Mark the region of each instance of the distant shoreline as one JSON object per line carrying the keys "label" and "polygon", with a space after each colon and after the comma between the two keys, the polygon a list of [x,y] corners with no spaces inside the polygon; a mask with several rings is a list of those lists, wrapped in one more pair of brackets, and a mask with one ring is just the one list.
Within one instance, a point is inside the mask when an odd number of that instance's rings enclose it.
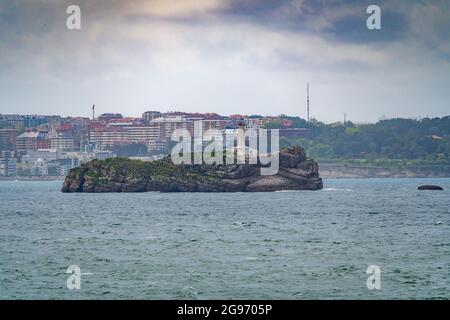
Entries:
{"label": "distant shoreline", "polygon": [[65,177],[61,176],[53,176],[45,177],[39,176],[41,177],[0,177],[0,181],[63,181]]}
{"label": "distant shoreline", "polygon": [[[450,166],[428,166],[398,167],[364,166],[336,163],[319,163],[319,174],[322,179],[337,179],[360,178],[450,178]],[[65,177],[63,176],[51,176],[21,177],[7,177],[1,176],[0,181],[64,181]]]}
{"label": "distant shoreline", "polygon": [[323,179],[356,178],[450,178],[450,166],[418,166],[391,168],[393,167],[387,167],[365,166],[349,165],[333,163],[319,163],[319,174]]}
{"label": "distant shoreline", "polygon": [[[322,173],[319,170],[320,177],[323,179],[368,179],[372,178],[381,179],[393,179],[416,178],[433,178],[437,179],[444,178],[450,178],[450,175],[424,175],[402,174],[396,174],[392,173],[391,175],[387,174],[379,175],[371,175],[359,174],[356,172],[338,172],[327,170]],[[12,182],[16,181],[25,182],[50,182],[54,181],[63,182],[65,177],[53,177],[45,178],[41,177],[31,178],[27,178],[19,177],[21,178],[7,177],[0,177],[0,182]]]}

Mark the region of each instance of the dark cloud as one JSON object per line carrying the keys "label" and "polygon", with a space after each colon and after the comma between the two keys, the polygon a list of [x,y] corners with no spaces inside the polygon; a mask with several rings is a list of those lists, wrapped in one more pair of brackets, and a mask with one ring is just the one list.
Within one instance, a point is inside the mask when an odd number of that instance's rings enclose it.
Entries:
{"label": "dark cloud", "polygon": [[379,30],[369,30],[366,26],[366,21],[367,15],[353,16],[337,20],[331,25],[326,28],[322,31],[325,36],[342,41],[358,43],[390,42],[394,41],[398,41],[408,36],[408,23],[407,18],[404,14],[397,12],[391,12],[387,11],[382,13],[382,28]]}
{"label": "dark cloud", "polygon": [[[150,0],[17,0],[0,2],[0,90],[1,102],[9,112],[36,109],[59,111],[58,106],[64,105],[67,114],[78,114],[79,105],[90,105],[92,99],[109,107],[112,111],[123,112],[124,104],[135,114],[143,112],[138,108],[149,104],[170,105],[192,110],[226,113],[241,112],[272,114],[276,112],[296,113],[303,98],[302,84],[309,80],[315,93],[315,116],[330,121],[341,115],[343,108],[363,120],[375,119],[382,113],[396,112],[400,115],[416,115],[426,101],[428,110],[434,110],[436,114],[448,109],[449,91],[444,84],[450,83],[450,0],[377,0],[365,2],[358,0]],[[66,7],[70,4],[79,4],[82,10],[82,31],[72,31],[65,29]],[[366,9],[369,4],[378,4],[382,10],[382,30],[370,31],[366,28]]]}
{"label": "dark cloud", "polygon": [[[337,0],[331,1],[301,0],[279,1],[272,0],[268,1],[233,1],[231,6],[224,10],[224,14],[229,17],[235,19],[239,18],[246,21],[282,30],[302,31],[320,35],[339,41],[353,42],[357,43],[366,42],[386,42],[395,41],[408,36],[409,24],[409,14],[407,6],[393,6],[391,1],[378,1],[369,3],[379,5],[382,10],[382,30],[375,32],[367,29],[366,24],[368,3],[358,0]],[[420,1],[408,1],[409,6],[415,6],[421,3]]]}

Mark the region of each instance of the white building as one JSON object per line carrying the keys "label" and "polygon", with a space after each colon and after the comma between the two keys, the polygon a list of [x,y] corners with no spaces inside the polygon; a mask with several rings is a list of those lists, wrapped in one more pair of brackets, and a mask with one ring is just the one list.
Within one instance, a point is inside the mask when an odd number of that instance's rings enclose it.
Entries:
{"label": "white building", "polygon": [[57,149],[39,149],[36,151],[29,151],[24,155],[22,157],[22,163],[31,164],[33,164],[39,161],[41,161],[48,162],[57,160],[61,158],[61,154],[63,154]]}
{"label": "white building", "polygon": [[65,151],[70,151],[74,150],[74,137],[66,133],[56,132],[49,134],[50,142],[50,148]]}

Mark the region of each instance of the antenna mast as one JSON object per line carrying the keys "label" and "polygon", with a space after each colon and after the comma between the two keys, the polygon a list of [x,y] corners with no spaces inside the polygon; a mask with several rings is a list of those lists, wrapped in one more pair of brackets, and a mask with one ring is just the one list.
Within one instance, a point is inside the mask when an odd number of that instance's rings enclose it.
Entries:
{"label": "antenna mast", "polygon": [[92,109],[92,120],[95,120],[95,104],[93,104]]}
{"label": "antenna mast", "polygon": [[309,81],[307,84],[307,120],[309,123],[310,119],[310,105],[309,90]]}

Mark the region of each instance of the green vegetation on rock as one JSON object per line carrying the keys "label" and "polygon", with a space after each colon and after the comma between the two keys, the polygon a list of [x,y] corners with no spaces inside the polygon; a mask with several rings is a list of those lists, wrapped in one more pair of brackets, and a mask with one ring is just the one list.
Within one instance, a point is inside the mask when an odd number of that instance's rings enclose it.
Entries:
{"label": "green vegetation on rock", "polygon": [[91,161],[71,170],[64,181],[62,192],[137,192],[152,191],[175,192],[222,192],[296,190],[316,190],[321,189],[323,185],[318,173],[318,165],[311,159],[307,159],[303,149],[297,146],[280,152],[280,165],[278,175],[266,176],[260,174],[261,165],[241,164],[214,165],[198,164],[194,165],[186,164],[176,165],[167,157],[163,159],[149,162],[124,158],[111,158],[103,161],[95,160]]}

